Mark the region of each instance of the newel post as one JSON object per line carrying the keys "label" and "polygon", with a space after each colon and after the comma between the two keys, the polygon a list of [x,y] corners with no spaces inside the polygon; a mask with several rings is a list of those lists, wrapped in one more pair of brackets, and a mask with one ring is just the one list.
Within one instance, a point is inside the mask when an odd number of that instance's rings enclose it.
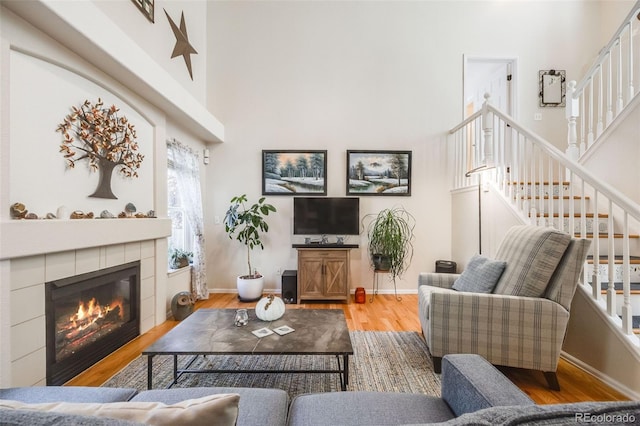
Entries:
{"label": "newel post", "polygon": [[482,107],[482,116],[484,139],[484,157],[483,161],[486,166],[492,166],[494,161],[493,156],[493,113],[489,109],[489,102],[490,94],[485,92],[484,96],[485,100]]}
{"label": "newel post", "polygon": [[575,80],[571,80],[568,84],[566,96],[566,116],[568,123],[568,145],[566,153],[569,158],[573,160],[578,160],[580,153],[584,151],[584,147],[579,150],[577,143],[577,135],[576,122],[579,115],[579,104],[578,99],[574,98],[575,89],[577,84]]}

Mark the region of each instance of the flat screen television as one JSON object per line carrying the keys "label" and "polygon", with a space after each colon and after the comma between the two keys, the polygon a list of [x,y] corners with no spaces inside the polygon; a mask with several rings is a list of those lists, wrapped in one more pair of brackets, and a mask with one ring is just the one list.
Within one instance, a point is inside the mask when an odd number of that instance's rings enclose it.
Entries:
{"label": "flat screen television", "polygon": [[357,235],[360,233],[359,212],[359,198],[355,197],[295,197],[293,214],[294,224],[294,234],[299,235]]}

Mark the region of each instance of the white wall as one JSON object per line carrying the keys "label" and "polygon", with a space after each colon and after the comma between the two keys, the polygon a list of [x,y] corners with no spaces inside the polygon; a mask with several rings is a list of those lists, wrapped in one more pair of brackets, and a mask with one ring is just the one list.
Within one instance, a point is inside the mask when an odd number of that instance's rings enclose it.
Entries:
{"label": "white wall", "polygon": [[[208,70],[210,81],[208,96],[209,109],[225,123],[226,143],[214,147],[207,178],[211,188],[207,201],[208,251],[210,271],[209,287],[234,289],[235,275],[242,271],[244,260],[240,245],[228,240],[221,225],[214,225],[214,216],[223,216],[231,196],[247,193],[252,201],[261,194],[261,149],[328,149],[328,196],[345,196],[345,150],[350,149],[407,149],[413,152],[412,197],[362,197],[361,212],[365,214],[402,203],[418,219],[413,265],[398,286],[413,291],[418,272],[434,270],[434,260],[451,258],[451,206],[446,163],[446,132],[462,118],[462,55],[517,57],[519,61],[518,87],[520,119],[564,150],[566,134],[563,108],[545,109],[543,121],[533,122],[533,113],[538,111],[538,69],[566,69],[569,76],[576,75],[595,48],[581,47],[592,40],[590,28],[598,23],[599,5],[594,2],[241,2],[210,2],[208,12],[209,35]],[[296,269],[296,253],[291,248],[291,197],[268,197],[279,210],[272,220],[265,253],[256,252],[254,261],[267,278],[267,287],[275,288],[279,283],[276,269]],[[369,286],[371,279],[364,248],[352,254],[352,286]]]}
{"label": "white wall", "polygon": [[[192,95],[201,103],[205,103],[207,82],[206,65],[207,43],[207,31],[206,18],[207,2],[200,0],[164,0],[155,2],[155,23],[150,22],[137,8],[131,0],[91,0],[119,27],[163,68],[168,72]],[[188,38],[190,43],[198,54],[190,55],[194,80],[191,80],[183,56],[171,57],[176,40],[164,10],[179,27],[182,14],[184,15]]]}
{"label": "white wall", "polygon": [[[153,192],[154,150],[154,138],[153,125],[123,99],[76,73],[36,57],[11,50],[10,57],[10,100],[11,120],[9,130],[11,134],[10,153],[12,163],[21,165],[11,168],[9,201],[24,203],[29,210],[42,218],[49,212],[56,213],[58,206],[66,206],[68,213],[77,210],[92,212],[98,217],[103,209],[117,215],[124,210],[126,204],[132,202],[141,213],[154,208]],[[116,200],[88,197],[96,190],[101,172],[92,171],[87,160],[77,161],[74,168],[69,168],[59,148],[63,140],[63,135],[55,130],[72,111],[72,107],[80,108],[85,99],[95,104],[100,97],[104,103],[104,109],[114,105],[119,108],[118,116],[127,118],[135,129],[139,151],[144,157],[136,178],[126,178],[115,168],[111,181],[111,187]],[[68,215],[59,219],[69,219]]]}
{"label": "white wall", "polygon": [[640,358],[635,344],[618,333],[613,331],[619,326],[613,324],[611,319],[606,317],[605,311],[596,306],[590,296],[588,287],[578,286],[571,307],[571,314],[567,328],[567,332],[563,348],[563,356],[576,363],[581,367],[633,399],[640,399]]}
{"label": "white wall", "polygon": [[[615,123],[613,128],[608,129],[599,141],[589,149],[579,161],[596,176],[621,192],[635,202],[640,203],[640,188],[638,184],[640,173],[638,166],[640,159],[640,103],[635,100],[634,105],[627,107],[631,110],[624,112],[627,116],[624,120]],[[617,165],[612,168],[612,164]]]}

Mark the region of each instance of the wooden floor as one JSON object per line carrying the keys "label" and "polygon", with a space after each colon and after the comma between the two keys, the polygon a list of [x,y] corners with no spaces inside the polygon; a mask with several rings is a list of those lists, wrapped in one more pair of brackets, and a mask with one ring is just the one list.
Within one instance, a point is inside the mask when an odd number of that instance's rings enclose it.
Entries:
{"label": "wooden floor", "polygon": [[[625,396],[609,387],[594,377],[561,358],[557,373],[562,391],[552,391],[547,388],[545,380],[541,372],[509,368],[500,368],[511,380],[539,404],[589,401],[626,400]],[[310,303],[287,305],[287,309],[343,309],[350,330],[373,331],[421,331],[417,310],[417,295],[401,295],[402,301],[397,301],[393,295],[377,295],[372,303],[368,294],[367,303],[358,305],[351,300],[349,304]],[[67,385],[84,386],[99,386],[141,354],[142,350],[176,325],[177,321],[167,321],[137,338],[80,375],[68,382]],[[225,308],[252,307],[256,305],[239,302],[235,294],[212,294],[208,301],[197,301],[196,308]]]}

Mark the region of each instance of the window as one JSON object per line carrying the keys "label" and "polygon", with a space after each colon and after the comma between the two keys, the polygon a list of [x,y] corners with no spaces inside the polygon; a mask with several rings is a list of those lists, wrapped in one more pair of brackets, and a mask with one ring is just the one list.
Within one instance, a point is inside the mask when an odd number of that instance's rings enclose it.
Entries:
{"label": "window", "polygon": [[206,276],[204,227],[199,165],[199,156],[192,148],[174,139],[167,140],[168,182],[168,213],[172,220],[172,234],[169,238],[169,248],[182,249],[192,253],[191,274],[191,290],[197,299],[207,299],[209,295]]}
{"label": "window", "polygon": [[182,249],[186,251],[193,251],[193,232],[189,223],[187,216],[180,194],[178,187],[176,171],[172,168],[170,163],[168,170],[168,215],[172,222],[172,233],[169,239],[169,250],[174,249]]}

